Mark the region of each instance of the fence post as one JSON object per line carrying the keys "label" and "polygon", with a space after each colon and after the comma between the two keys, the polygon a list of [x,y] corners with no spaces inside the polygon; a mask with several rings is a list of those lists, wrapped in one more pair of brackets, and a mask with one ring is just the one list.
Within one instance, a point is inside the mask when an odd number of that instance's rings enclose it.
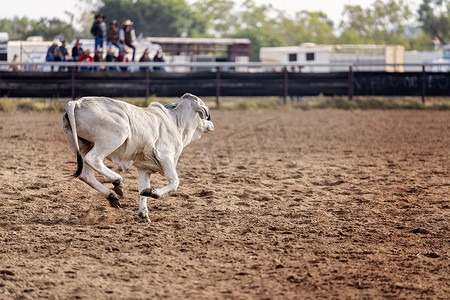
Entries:
{"label": "fence post", "polygon": [[76,67],[72,67],[71,78],[71,84],[72,90],[71,92],[72,96],[72,100],[75,100],[75,71]]}
{"label": "fence post", "polygon": [[348,97],[350,101],[352,100],[354,93],[354,83],[353,85],[354,77],[353,70],[351,65],[349,66],[348,81]]}
{"label": "fence post", "polygon": [[217,67],[216,76],[216,108],[220,108],[220,82],[221,80],[220,67]]}
{"label": "fence post", "polygon": [[422,65],[422,104],[425,104],[425,100],[426,86],[426,76],[425,65]]}
{"label": "fence post", "polygon": [[149,95],[149,67],[146,67],[145,71],[146,75],[145,80],[145,98],[147,102]]}
{"label": "fence post", "polygon": [[285,105],[287,104],[288,90],[288,71],[286,66],[285,65],[283,71],[284,75],[283,86],[284,87],[283,94],[283,104]]}

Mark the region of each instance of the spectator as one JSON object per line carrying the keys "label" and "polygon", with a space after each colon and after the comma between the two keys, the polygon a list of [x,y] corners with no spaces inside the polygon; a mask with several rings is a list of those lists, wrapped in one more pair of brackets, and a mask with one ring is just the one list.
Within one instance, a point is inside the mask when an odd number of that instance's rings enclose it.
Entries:
{"label": "spectator", "polygon": [[[66,42],[65,40],[61,40],[61,44],[57,49],[57,53],[55,58],[55,62],[56,61],[66,62],[70,60],[70,56],[66,47]],[[59,71],[66,70],[66,67],[61,67],[60,66]]]}
{"label": "spectator", "polygon": [[107,27],[104,21],[105,17],[103,14],[100,13],[94,16],[96,20],[93,24],[91,28],[91,33],[95,38],[95,49],[96,51],[98,47],[103,48],[104,40],[105,37],[107,33]]}
{"label": "spectator", "polygon": [[73,48],[72,49],[72,60],[74,61],[78,61],[80,56],[84,53],[84,52],[81,46],[82,46],[81,40],[77,39],[75,44]]}
{"label": "spectator", "polygon": [[[153,59],[154,62],[165,62],[164,58],[163,57],[163,53],[161,49],[160,50],[159,49]],[[166,68],[163,66],[156,66],[154,67],[155,71],[160,71],[167,72]]]}
{"label": "spectator", "polygon": [[136,40],[135,31],[132,26],[133,24],[132,20],[127,20],[123,23],[123,27],[119,32],[119,39],[123,46],[123,47],[127,46],[133,49],[132,61],[134,61],[135,57],[136,49]]}
{"label": "spectator", "polygon": [[117,60],[117,56],[115,54],[114,50],[110,48],[110,49],[107,50],[107,54],[105,58],[105,61],[108,62],[116,62]]}
{"label": "spectator", "polygon": [[[120,54],[119,53],[118,60],[116,61],[121,62],[129,62],[129,60],[127,56],[128,52],[129,52],[127,48],[124,48]],[[130,69],[130,67],[128,66],[123,66],[119,68],[123,71],[129,71]]]}
{"label": "spectator", "polygon": [[[105,62],[105,59],[103,57],[103,49],[101,48],[99,48],[95,51],[94,62]],[[105,66],[97,66],[94,68],[98,71],[104,71],[106,70]]]}
{"label": "spectator", "polygon": [[[10,65],[9,68],[12,71],[20,71],[21,67],[20,65]],[[11,62],[16,63],[20,62],[19,61],[19,58],[17,54],[14,54],[13,58]]]}
{"label": "spectator", "polygon": [[58,42],[57,40],[54,40],[51,46],[48,48],[46,56],[46,61],[55,61],[55,58],[57,54]]}
{"label": "spectator", "polygon": [[[142,56],[139,60],[139,62],[151,62],[151,60],[149,56],[149,52],[147,48],[146,48]],[[154,70],[152,66],[148,66],[148,67],[140,67],[140,71],[144,71],[148,68],[150,72],[153,72]]]}
{"label": "spectator", "polygon": [[122,48],[122,46],[120,42],[119,41],[119,30],[117,27],[117,22],[118,21],[114,20],[109,24],[109,27],[107,33],[107,47],[110,48],[113,46],[115,46],[119,49],[119,53],[121,52]]}
{"label": "spectator", "polygon": [[66,47],[66,41],[62,39],[61,44],[57,49],[57,56],[59,60],[54,59],[56,60],[54,61],[63,61],[65,62],[70,60],[70,56]]}
{"label": "spectator", "polygon": [[[51,62],[55,61],[55,59],[57,55],[58,42],[59,41],[55,40],[51,43],[53,44],[48,48],[46,56],[46,60],[47,62]],[[53,64],[51,67],[51,71],[53,71]]]}
{"label": "spectator", "polygon": [[[91,50],[89,49],[87,49],[79,58],[78,62],[86,62],[90,63],[94,62],[94,58],[89,54],[91,54]],[[92,70],[92,67],[90,66],[83,66],[82,65],[81,70]]]}
{"label": "spectator", "polygon": [[[118,58],[115,54],[114,50],[111,48],[107,50],[107,54],[105,58],[105,61],[108,62],[117,62],[118,60]],[[106,70],[113,71],[120,71],[120,69],[116,66],[110,66],[106,68],[108,69]]]}

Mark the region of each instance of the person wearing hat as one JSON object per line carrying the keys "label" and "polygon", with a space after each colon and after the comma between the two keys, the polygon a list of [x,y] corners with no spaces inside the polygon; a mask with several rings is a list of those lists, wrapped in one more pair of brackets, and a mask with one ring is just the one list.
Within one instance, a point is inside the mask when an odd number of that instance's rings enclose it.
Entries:
{"label": "person wearing hat", "polygon": [[83,56],[84,51],[81,46],[82,46],[81,40],[77,39],[75,44],[73,48],[72,49],[72,61],[78,61],[79,58],[82,54]]}
{"label": "person wearing hat", "polygon": [[[66,47],[66,42],[63,38],[61,41],[61,45],[56,49],[56,55],[54,59],[54,61],[62,62],[66,62],[70,60],[70,56]],[[62,71],[66,70],[66,67],[60,66],[59,71]]]}
{"label": "person wearing hat", "polygon": [[[110,48],[107,51],[107,56],[106,54],[105,61],[108,62],[117,62],[118,58],[115,54],[115,53],[114,49]],[[106,70],[111,71],[120,71],[120,69],[116,66],[110,66],[106,68],[108,69]]]}
{"label": "person wearing hat", "polygon": [[[151,60],[149,56],[149,52],[148,48],[146,48],[143,54],[139,60],[139,62],[151,62]],[[146,68],[151,72],[155,71],[154,70],[152,66],[148,66],[148,67],[140,67],[139,71],[146,71]]]}
{"label": "person wearing hat", "polygon": [[[58,40],[54,40],[52,43],[52,44],[48,49],[46,55],[46,61],[49,62],[53,62],[57,56],[57,50],[59,45],[59,41]],[[51,71],[53,71],[53,64],[51,67]]]}
{"label": "person wearing hat", "polygon": [[119,39],[124,47],[127,46],[133,49],[132,61],[134,61],[135,57],[136,49],[136,38],[135,31],[132,26],[134,24],[131,20],[127,20],[123,23],[123,27],[119,32]]}
{"label": "person wearing hat", "polygon": [[57,56],[59,58],[54,60],[56,61],[68,61],[70,60],[70,56],[66,47],[66,42],[65,40],[61,40],[61,44],[57,49]]}
{"label": "person wearing hat", "polygon": [[[105,60],[103,56],[103,50],[102,48],[98,48],[95,52],[94,58],[94,62],[104,62]],[[94,68],[98,71],[105,71],[106,69],[106,67],[104,66],[97,66]]]}
{"label": "person wearing hat", "polygon": [[[125,47],[124,47],[118,57],[117,61],[120,62],[129,62],[127,55],[129,52],[127,48]],[[130,67],[126,66],[122,66],[119,68],[123,71],[129,71],[130,69]]]}
{"label": "person wearing hat", "polygon": [[[21,65],[10,65],[9,68],[9,70],[14,71],[20,71],[21,67]],[[14,54],[13,58],[11,62],[16,63],[20,63],[19,58],[17,54]]]}
{"label": "person wearing hat", "polygon": [[117,22],[118,21],[114,20],[110,22],[109,27],[107,31],[107,47],[110,48],[113,46],[117,47],[119,49],[119,53],[121,52],[122,48],[121,42],[120,44],[119,41],[119,30],[117,26]]}
{"label": "person wearing hat", "polygon": [[[153,61],[156,62],[165,62],[163,55],[163,53],[162,49],[158,49],[157,52],[153,58]],[[166,68],[163,66],[155,66],[155,71],[160,71],[167,72]]]}
{"label": "person wearing hat", "polygon": [[107,27],[104,21],[105,17],[103,14],[100,13],[94,16],[96,20],[93,24],[90,31],[93,36],[94,36],[95,40],[95,51],[98,47],[103,48],[104,40],[106,36],[107,32]]}
{"label": "person wearing hat", "polygon": [[[90,63],[94,62],[94,58],[89,54],[91,54],[91,50],[89,49],[87,49],[79,58],[78,62],[86,62]],[[85,66],[81,67],[81,70],[92,70],[92,67],[88,66]]]}
{"label": "person wearing hat", "polygon": [[59,44],[58,40],[54,40],[52,43],[52,45],[48,48],[46,56],[46,61],[55,61],[55,57],[57,56],[57,51]]}

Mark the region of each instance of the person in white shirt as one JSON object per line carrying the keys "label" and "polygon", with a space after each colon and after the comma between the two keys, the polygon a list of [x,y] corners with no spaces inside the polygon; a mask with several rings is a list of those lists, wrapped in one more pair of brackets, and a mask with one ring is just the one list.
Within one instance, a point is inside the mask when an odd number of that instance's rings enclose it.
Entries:
{"label": "person in white shirt", "polygon": [[127,46],[133,49],[132,60],[133,62],[135,58],[136,48],[136,37],[134,28],[132,27],[133,23],[131,20],[127,20],[123,23],[123,27],[119,32],[119,39],[123,46]]}

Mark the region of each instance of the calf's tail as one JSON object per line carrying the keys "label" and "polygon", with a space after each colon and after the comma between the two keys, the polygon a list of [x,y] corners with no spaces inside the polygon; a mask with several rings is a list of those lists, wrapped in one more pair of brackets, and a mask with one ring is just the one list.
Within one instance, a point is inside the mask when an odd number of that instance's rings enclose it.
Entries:
{"label": "calf's tail", "polygon": [[77,169],[73,175],[75,178],[79,177],[82,171],[83,167],[83,159],[80,153],[80,149],[78,141],[75,118],[75,110],[79,102],[75,101],[71,101],[69,102],[68,102],[65,108],[66,112],[66,115],[69,121],[69,122],[73,136],[73,140],[76,147],[77,159]]}
{"label": "calf's tail", "polygon": [[80,176],[83,168],[83,159],[79,152],[77,152],[77,169],[73,175],[74,178],[76,178]]}

